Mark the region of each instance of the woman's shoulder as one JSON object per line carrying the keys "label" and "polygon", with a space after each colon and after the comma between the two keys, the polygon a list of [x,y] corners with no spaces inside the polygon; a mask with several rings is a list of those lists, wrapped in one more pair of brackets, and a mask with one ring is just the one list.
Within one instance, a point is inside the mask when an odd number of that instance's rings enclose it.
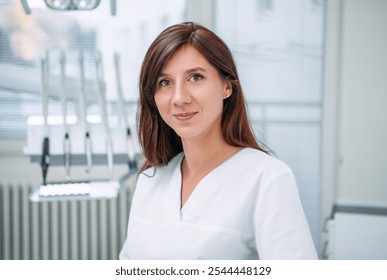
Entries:
{"label": "woman's shoulder", "polygon": [[268,170],[277,170],[290,169],[288,165],[280,159],[276,158],[275,157],[260,150],[252,148],[246,148],[241,151],[240,150],[241,155],[240,160],[241,162],[245,162],[247,165],[256,167],[261,169]]}
{"label": "woman's shoulder", "polygon": [[269,181],[273,179],[283,175],[293,177],[293,172],[287,164],[281,160],[271,155],[257,149],[251,148],[246,148],[241,151],[237,161],[238,168],[240,172],[246,172],[245,175],[258,178]]}

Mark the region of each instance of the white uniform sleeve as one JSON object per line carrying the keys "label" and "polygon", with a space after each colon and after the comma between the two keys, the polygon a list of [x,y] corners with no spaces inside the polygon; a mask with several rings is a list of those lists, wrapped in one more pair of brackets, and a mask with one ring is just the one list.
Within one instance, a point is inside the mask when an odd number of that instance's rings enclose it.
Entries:
{"label": "white uniform sleeve", "polygon": [[268,178],[262,181],[259,187],[257,202],[254,214],[254,221],[255,239],[256,245],[260,259],[318,259],[308,224],[301,203],[295,179],[292,171],[288,168],[284,168]]}

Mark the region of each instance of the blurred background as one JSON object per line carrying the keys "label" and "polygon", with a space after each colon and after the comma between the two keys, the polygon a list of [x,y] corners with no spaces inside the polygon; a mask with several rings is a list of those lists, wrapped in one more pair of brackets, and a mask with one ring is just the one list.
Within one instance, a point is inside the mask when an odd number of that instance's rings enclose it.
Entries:
{"label": "blurred background", "polygon": [[[141,160],[136,133],[136,122],[139,72],[145,51],[156,36],[168,26],[185,21],[195,21],[213,30],[229,45],[236,61],[250,116],[256,136],[293,169],[297,179],[302,202],[320,259],[387,259],[387,109],[387,1],[381,0],[117,0],[84,1],[56,0],[0,0],[0,259],[116,259],[124,240],[135,180],[128,172],[128,150],[125,131],[130,128],[137,159]],[[43,158],[42,140],[46,135],[50,140],[47,182],[61,181],[68,186],[74,182],[104,179],[107,183],[119,182],[121,192],[106,199],[102,196],[73,199],[74,194],[55,200],[39,202],[31,201],[30,194],[42,181]],[[92,145],[92,163],[88,161],[85,132],[90,132]]]}

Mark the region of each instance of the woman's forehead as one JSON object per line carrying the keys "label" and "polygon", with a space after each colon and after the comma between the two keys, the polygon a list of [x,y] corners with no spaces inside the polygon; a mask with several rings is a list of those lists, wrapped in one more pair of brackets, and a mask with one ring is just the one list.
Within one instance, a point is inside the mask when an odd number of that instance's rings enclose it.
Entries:
{"label": "woman's forehead", "polygon": [[216,70],[208,61],[204,55],[194,47],[190,45],[185,45],[176,51],[171,57],[165,65],[161,71],[160,75],[165,74],[171,74],[174,72],[189,72],[195,70],[207,72],[209,71]]}

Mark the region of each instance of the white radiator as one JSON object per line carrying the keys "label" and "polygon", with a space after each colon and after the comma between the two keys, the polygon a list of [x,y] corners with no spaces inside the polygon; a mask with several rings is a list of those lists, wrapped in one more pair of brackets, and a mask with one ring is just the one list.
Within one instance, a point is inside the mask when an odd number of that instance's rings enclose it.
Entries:
{"label": "white radiator", "polygon": [[117,259],[120,250],[126,236],[126,230],[132,192],[130,187],[119,194],[118,198],[110,200],[49,202],[39,203],[29,201],[28,196],[32,186],[26,183],[18,183],[0,182],[0,259],[7,260],[32,260],[63,259],[67,260],[90,259]]}

